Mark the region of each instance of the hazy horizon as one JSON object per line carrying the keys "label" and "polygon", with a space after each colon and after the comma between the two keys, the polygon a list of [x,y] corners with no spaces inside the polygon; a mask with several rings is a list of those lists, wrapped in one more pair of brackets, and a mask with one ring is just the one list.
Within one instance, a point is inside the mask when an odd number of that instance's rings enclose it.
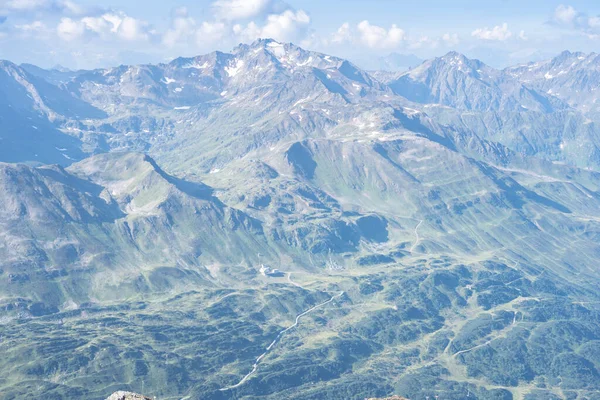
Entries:
{"label": "hazy horizon", "polygon": [[414,54],[424,60],[455,50],[496,67],[502,67],[526,61],[550,58],[564,50],[590,52],[596,49],[600,41],[599,4],[592,1],[532,1],[522,4],[512,1],[481,2],[461,0],[450,5],[440,0],[428,0],[408,5],[404,2],[381,1],[371,2],[367,10],[360,2],[334,1],[329,2],[266,0],[203,0],[198,2],[184,1],[168,5],[155,1],[145,2],[142,8],[133,1],[114,2],[103,0],[6,0],[0,3],[0,57],[18,63],[30,63],[46,68],[59,64],[72,69],[106,67],[121,64],[159,63],[178,57],[204,54],[213,50],[229,51],[238,43],[249,43],[260,37],[267,37],[349,59],[363,65],[373,58],[384,57],[391,53]]}

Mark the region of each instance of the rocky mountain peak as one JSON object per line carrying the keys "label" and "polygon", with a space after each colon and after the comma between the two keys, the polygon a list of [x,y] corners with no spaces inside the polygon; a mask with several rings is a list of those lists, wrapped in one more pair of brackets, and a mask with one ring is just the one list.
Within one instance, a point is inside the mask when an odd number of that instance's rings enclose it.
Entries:
{"label": "rocky mountain peak", "polygon": [[463,72],[481,72],[484,70],[489,73],[492,68],[488,66],[484,63],[479,60],[475,59],[471,59],[467,57],[463,54],[455,51],[452,51],[437,59],[436,58],[437,64],[443,63],[447,67]]}
{"label": "rocky mountain peak", "polygon": [[[576,108],[561,108],[554,84],[573,99],[593,101],[598,82],[593,65],[555,72],[531,65],[513,75],[451,51],[383,84],[349,61],[271,40],[261,40],[226,53],[217,52],[157,65],[126,66],[78,73],[67,85],[43,83],[44,72],[29,73],[34,91],[0,71],[0,161],[48,163],[48,159],[75,162],[68,167],[0,163],[0,321],[7,357],[0,357],[0,392],[8,398],[104,398],[106,388],[130,387],[132,381],[165,398],[347,398],[384,397],[393,392],[412,398],[509,399],[515,392],[528,398],[551,398],[559,390],[588,398],[600,389],[598,266],[600,133],[592,116]],[[35,94],[62,119],[52,120],[31,105]],[[109,400],[148,400],[133,393],[117,392]],[[100,108],[104,114],[89,114],[77,104]],[[584,55],[566,54],[565,65]]]}

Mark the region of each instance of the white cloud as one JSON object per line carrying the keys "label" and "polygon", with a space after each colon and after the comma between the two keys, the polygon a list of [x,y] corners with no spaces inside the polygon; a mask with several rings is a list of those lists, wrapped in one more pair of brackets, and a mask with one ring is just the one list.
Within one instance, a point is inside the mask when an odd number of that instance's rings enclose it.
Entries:
{"label": "white cloud", "polygon": [[[309,15],[303,10],[294,11],[289,9],[282,12],[267,15],[262,24],[252,21],[245,24],[239,23],[233,25],[231,20],[216,20],[199,22],[189,16],[185,7],[176,10],[171,22],[171,27],[163,34],[162,43],[171,48],[180,45],[188,45],[193,44],[199,48],[206,48],[217,43],[221,44],[243,41],[253,41],[259,38],[271,38],[281,41],[300,41],[304,39],[311,21]],[[194,39],[192,43],[189,38]]]}
{"label": "white cloud", "polygon": [[524,30],[521,30],[518,36],[518,38],[524,41],[527,41],[528,39]]}
{"label": "white cloud", "polygon": [[34,10],[47,7],[51,4],[49,0],[10,0],[5,2],[5,7],[12,10]]}
{"label": "white cloud", "polygon": [[117,30],[117,34],[123,39],[131,41],[148,40],[151,33],[146,22],[127,16],[123,16],[118,25]]}
{"label": "white cloud", "polygon": [[313,31],[309,31],[307,35],[299,42],[300,47],[307,49],[316,49],[321,46],[324,45],[324,41],[322,37],[318,35]]}
{"label": "white cloud", "polygon": [[459,34],[455,34],[445,33],[442,37],[441,39],[444,44],[448,46],[455,46],[459,44],[460,43],[460,39],[458,35]]}
{"label": "white cloud", "polygon": [[66,17],[62,18],[57,28],[57,32],[60,38],[67,41],[71,41],[82,37],[87,34],[96,35],[105,39],[116,38],[128,41],[144,41],[149,39],[152,32],[147,23],[129,16],[123,13],[111,12],[96,16],[89,16],[76,20]]}
{"label": "white cloud", "polygon": [[81,21],[77,21],[67,17],[63,17],[57,27],[57,33],[59,37],[63,40],[68,41],[72,41],[81,38],[85,33],[85,25]]}
{"label": "white cloud", "polygon": [[332,36],[332,42],[335,43],[343,43],[352,41],[352,34],[350,26],[351,25],[347,22],[343,24],[338,29]]}
{"label": "white cloud", "polygon": [[232,28],[233,33],[236,37],[240,37],[244,40],[252,40],[252,38],[260,37],[260,29],[255,22],[251,22],[246,26],[239,24],[235,24]]}
{"label": "white cloud", "polygon": [[186,7],[176,9],[171,22],[171,27],[164,33],[162,41],[168,47],[173,47],[179,44],[186,43],[190,37],[196,35],[196,22],[193,18],[189,16]]}
{"label": "white cloud", "polygon": [[554,15],[554,20],[559,23],[564,24],[569,24],[573,23],[576,19],[579,13],[571,6],[559,5],[556,9]]}
{"label": "white cloud", "polygon": [[600,16],[590,16],[583,12],[576,10],[573,6],[559,5],[555,10],[551,23],[557,26],[575,30],[594,37],[600,34]]}
{"label": "white cloud", "polygon": [[86,17],[82,18],[80,22],[83,24],[85,28],[89,30],[98,34],[104,34],[110,32],[113,28],[113,23],[110,21],[112,20],[116,23],[114,19],[110,14],[106,14],[98,17]]}
{"label": "white cloud", "polygon": [[213,4],[217,16],[222,19],[232,21],[248,19],[258,16],[270,10],[273,4],[273,0],[216,0]]}
{"label": "white cloud", "polygon": [[333,44],[335,45],[350,44],[357,46],[362,46],[374,50],[391,50],[403,47],[411,49],[431,48],[433,49],[442,46],[454,46],[460,43],[460,37],[456,34],[446,33],[440,37],[418,36],[412,36],[407,33],[396,25],[392,25],[389,29],[375,25],[366,20],[353,27],[347,22],[343,24],[330,36],[329,40],[321,41],[325,46]]}
{"label": "white cloud", "polygon": [[45,24],[41,21],[34,21],[28,24],[15,25],[15,28],[20,31],[28,33],[38,32],[47,30],[47,28]]}
{"label": "white cloud", "polygon": [[23,37],[49,38],[53,37],[65,42],[90,41],[101,47],[105,44],[123,51],[126,47],[118,47],[115,41],[142,43],[156,43],[156,38],[164,50],[170,49],[179,54],[192,51],[199,52],[217,48],[225,48],[240,42],[254,41],[258,38],[273,38],[280,41],[292,41],[298,43],[307,43],[311,19],[306,11],[293,9],[282,0],[212,0],[212,14],[205,19],[197,19],[190,15],[186,8],[173,9],[170,26],[158,34],[148,23],[118,10],[89,7],[82,8],[72,1],[79,0],[0,0],[0,15],[13,13],[18,16],[19,26],[11,27]]}
{"label": "white cloud", "polygon": [[200,26],[196,32],[196,38],[197,42],[200,46],[205,43],[210,44],[222,40],[228,36],[231,32],[229,27],[225,24],[221,22],[203,22]]}
{"label": "white cloud", "polygon": [[509,29],[507,23],[505,23],[500,26],[495,26],[494,28],[490,29],[487,27],[474,30],[471,35],[476,38],[483,40],[496,41],[504,41],[508,39],[513,35]]}
{"label": "white cloud", "polygon": [[424,47],[437,48],[439,44],[439,41],[437,40],[432,39],[427,36],[422,36],[417,39],[411,41],[408,46],[411,49],[419,49]]}
{"label": "white cloud", "polygon": [[261,36],[283,41],[294,40],[303,32],[304,32],[310,23],[310,18],[307,13],[302,10],[296,11],[288,10],[280,14],[272,14],[268,16],[266,25],[262,29]]}
{"label": "white cloud", "polygon": [[260,38],[272,38],[279,41],[293,41],[300,40],[306,33],[311,21],[309,16],[304,10],[293,11],[289,9],[280,14],[272,14],[268,15],[265,24],[261,26],[252,21],[244,27],[239,24],[233,25],[233,33],[243,40],[251,41]]}
{"label": "white cloud", "polygon": [[389,29],[379,26],[371,24],[367,19],[353,27],[347,22],[341,25],[336,32],[331,35],[331,43],[338,44],[352,43],[350,44],[360,45],[374,49],[390,49],[398,47],[406,40],[406,35],[405,31],[401,29],[394,24]]}
{"label": "white cloud", "polygon": [[359,39],[362,43],[371,48],[394,48],[399,46],[405,39],[405,31],[397,27],[395,24],[388,30],[382,27],[375,25],[371,25],[366,19],[358,24],[357,28],[359,35]]}
{"label": "white cloud", "polygon": [[0,9],[10,12],[35,12],[44,11],[67,12],[71,14],[80,14],[83,12],[83,8],[70,0],[10,0],[6,1],[0,1]]}

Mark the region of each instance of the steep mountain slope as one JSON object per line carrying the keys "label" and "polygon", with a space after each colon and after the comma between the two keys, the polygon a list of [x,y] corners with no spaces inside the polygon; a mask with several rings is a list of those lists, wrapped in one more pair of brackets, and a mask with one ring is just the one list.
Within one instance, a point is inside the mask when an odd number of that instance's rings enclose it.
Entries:
{"label": "steep mountain slope", "polygon": [[587,54],[579,52],[573,52],[566,51],[551,60],[510,67],[505,70],[507,74],[518,79],[527,86],[548,94],[564,101],[573,107],[596,120],[598,116],[598,87],[600,83],[600,55],[593,53]]}
{"label": "steep mountain slope", "polygon": [[[553,95],[544,88],[529,84],[527,79],[521,80],[516,72],[496,70],[476,60],[471,60],[457,53],[450,53],[443,57],[428,61],[411,71],[403,74],[391,76],[375,75],[383,78],[396,93],[423,105],[414,107],[426,113],[437,122],[451,128],[447,134],[454,136],[456,141],[477,137],[481,139],[499,143],[518,153],[583,167],[599,168],[600,140],[597,125],[585,114],[566,105],[567,98],[562,99]],[[591,88],[582,89],[592,94]]]}
{"label": "steep mountain slope", "polygon": [[129,390],[161,398],[254,399],[359,399],[397,394],[410,398],[480,399],[593,398],[600,389],[599,325],[600,186],[597,129],[581,112],[507,74],[453,53],[383,83],[385,74],[367,74],[347,61],[269,40],[262,40],[227,53],[177,59],[170,63],[79,72],[52,87],[103,114],[85,116],[68,112],[71,100],[47,95],[22,108],[40,110],[53,127],[81,141],[80,149],[100,153],[66,167],[0,164],[0,305],[4,356],[0,361],[0,391],[9,398],[44,396],[103,399],[115,390]]}
{"label": "steep mountain slope", "polygon": [[[187,181],[168,175],[148,156],[135,153],[111,153],[91,157],[66,169],[56,166],[33,168],[22,165],[2,164],[3,209],[2,232],[4,237],[2,270],[8,279],[3,286],[4,293],[17,296],[25,290],[34,294],[29,300],[46,309],[56,310],[68,303],[80,304],[94,300],[128,298],[179,285],[188,286],[188,278],[202,283],[210,272],[222,265],[256,262],[258,253],[263,261],[278,262],[284,259],[306,268],[312,267],[303,257],[307,249],[312,253],[354,251],[362,240],[369,242],[375,240],[370,233],[361,230],[361,219],[369,220],[366,216],[343,217],[334,199],[312,187],[298,182],[290,182],[289,192],[284,194],[295,223],[287,225],[275,220],[261,221],[223,203],[213,194],[213,189],[201,183]],[[316,218],[315,214],[320,215],[319,227],[307,222]],[[194,274],[179,282],[175,278],[182,274]],[[119,292],[112,295],[111,287],[119,288]],[[253,204],[259,208],[261,199],[256,199]],[[46,290],[36,290],[46,285],[51,286]],[[344,238],[352,238],[347,244]]]}
{"label": "steep mountain slope", "polygon": [[[142,104],[146,103],[165,106],[178,107],[194,106],[221,98],[226,99],[249,92],[255,95],[271,96],[268,90],[269,86],[286,83],[299,89],[308,88],[307,82],[314,86],[313,90],[321,92],[325,89],[347,102],[366,96],[369,90],[386,90],[384,86],[372,80],[369,76],[347,61],[318,53],[306,51],[291,44],[278,43],[272,40],[261,40],[250,45],[240,45],[231,54],[218,52],[192,58],[179,58],[168,64],[135,66],[124,66],[107,70],[99,70],[80,75],[68,85],[70,89],[80,93],[83,99],[113,114],[119,110],[119,105]],[[112,108],[106,108],[107,95],[111,102]]]}
{"label": "steep mountain slope", "polygon": [[20,65],[22,69],[31,75],[42,79],[48,82],[57,86],[68,82],[74,78],[79,74],[86,71],[74,71],[64,68],[57,66],[51,69],[44,69],[34,65],[25,63]]}
{"label": "steep mountain slope", "polygon": [[[253,131],[241,146],[248,148],[264,141],[262,135],[284,135],[301,125],[312,132],[324,126],[331,125],[332,113],[344,112],[347,119],[350,113],[342,109],[349,104],[358,105],[364,101],[393,96],[392,91],[346,60],[304,50],[291,44],[284,44],[269,40],[264,40],[248,45],[241,45],[230,54],[217,52],[204,56],[177,59],[170,63],[161,65],[123,66],[113,69],[79,72],[65,87],[84,101],[106,113],[107,118],[73,119],[57,123],[57,127],[83,141],[83,148],[90,153],[110,150],[131,151],[150,151],[156,158],[174,148],[190,150],[184,159],[189,160],[193,154],[206,153],[217,145],[216,140],[198,133],[209,130],[229,130],[229,134],[238,136],[241,129]],[[314,102],[325,104],[315,116],[302,116],[299,112],[303,106]],[[228,133],[223,138],[226,145]],[[226,152],[219,150],[222,158]]]}
{"label": "steep mountain slope", "polygon": [[440,104],[463,110],[486,111],[514,111],[529,110],[546,113],[565,107],[561,102],[531,90],[524,86],[520,81],[505,75],[477,60],[471,60],[456,52],[451,52],[442,57],[427,61],[421,65],[399,76],[388,83],[395,93],[415,102]]}
{"label": "steep mountain slope", "polygon": [[[107,114],[106,118],[67,118],[56,121],[52,126],[84,142],[79,146],[84,152],[123,151],[147,151],[174,171],[205,173],[262,146],[272,147],[291,134],[297,140],[312,136],[323,136],[336,127],[354,125],[363,130],[373,121],[358,121],[357,115],[381,114],[391,107],[409,115],[417,110],[425,113],[438,123],[449,126],[444,135],[473,136],[500,143],[517,152],[584,167],[600,166],[599,140],[596,125],[556,97],[531,89],[512,76],[455,53],[425,63],[411,71],[397,76],[372,74],[387,83],[389,87],[344,60],[270,40],[262,40],[249,45],[241,45],[231,53],[216,52],[205,56],[178,59],[168,64],[120,67],[106,70],[78,71],[66,85],[69,92]],[[210,133],[221,132],[217,139]]]}
{"label": "steep mountain slope", "polygon": [[[178,274],[190,274],[187,279],[201,283],[208,272],[198,266],[218,262],[237,262],[245,258],[244,254],[269,253],[260,222],[228,207],[212,196],[211,188],[171,177],[158,168],[151,158],[137,154],[110,154],[96,157],[74,165],[67,171],[59,167],[32,168],[2,164],[3,217],[2,222],[3,244],[2,249],[3,293],[21,297],[24,291],[32,294],[29,300],[43,304],[44,309],[60,309],[66,304],[79,304],[105,298],[126,298],[172,285],[189,285],[176,280]],[[186,272],[171,272],[172,267]],[[108,288],[120,288],[116,293]]]}
{"label": "steep mountain slope", "polygon": [[[593,347],[596,339],[598,274],[593,261],[598,255],[598,174],[563,167],[545,168],[550,175],[478,162],[428,137],[408,131],[387,140],[318,139],[301,142],[252,164],[236,161],[223,170],[209,175],[216,194],[243,210],[237,220],[261,220],[264,233],[275,227],[276,235],[265,234],[281,246],[277,266],[284,271],[283,277],[261,277],[253,253],[261,250],[263,262],[275,263],[255,226],[226,224],[217,200],[211,200],[210,188],[169,177],[145,156],[134,154],[105,154],[77,164],[58,176],[72,186],[92,185],[86,193],[99,193],[98,207],[86,206],[87,214],[72,212],[75,222],[87,215],[106,215],[103,226],[114,248],[100,247],[106,256],[102,263],[89,263],[80,281],[69,282],[77,270],[67,263],[56,284],[72,297],[67,288],[84,288],[82,295],[95,294],[93,306],[75,301],[53,307],[46,298],[28,304],[21,293],[40,293],[40,288],[26,282],[49,281],[48,276],[15,280],[2,293],[13,293],[9,314],[48,316],[27,321],[28,332],[53,346],[40,350],[49,355],[29,366],[22,364],[26,347],[15,344],[21,330],[10,323],[6,334],[13,345],[3,367],[17,380],[38,382],[47,375],[58,385],[41,384],[48,393],[99,398],[112,387],[140,390],[168,398],[187,395],[200,398],[319,396],[343,399],[397,392],[410,398],[434,391],[459,400],[468,392],[478,398],[517,397],[544,383],[554,391],[561,387],[549,378],[557,371],[570,382],[563,390],[583,394],[594,392],[599,359],[577,349]],[[330,299],[334,301],[301,319],[298,328],[285,334],[246,383],[234,388],[280,331],[294,322],[294,317]],[[27,393],[26,386],[10,384],[3,389],[16,396]],[[329,232],[333,240],[315,241],[311,228]],[[336,213],[348,221],[345,228],[327,224]],[[546,342],[564,343],[566,330],[572,333],[570,345],[547,348]],[[285,257],[285,247],[300,248],[301,258]],[[86,377],[98,377],[96,370],[111,372],[94,385]],[[574,363],[589,367],[589,376],[569,367]],[[122,366],[117,371],[104,365],[108,358]],[[3,267],[12,279],[16,274],[12,263]],[[26,236],[37,231],[35,224],[28,222]],[[218,266],[194,260],[219,259]],[[57,256],[51,255],[43,264],[54,264]],[[27,170],[29,174],[45,172],[47,168]],[[32,243],[45,243],[37,232]],[[515,355],[512,343],[524,349]],[[126,232],[112,233],[113,224]],[[98,246],[106,239],[95,233]],[[43,252],[53,255],[46,243]],[[86,343],[99,340],[99,347]]]}
{"label": "steep mountain slope", "polygon": [[80,138],[66,134],[59,129],[62,120],[77,118],[102,118],[104,114],[90,105],[73,96],[65,90],[27,73],[21,68],[9,62],[0,61],[0,119],[2,126],[0,153],[0,160],[10,162],[51,163],[66,165],[85,156]]}

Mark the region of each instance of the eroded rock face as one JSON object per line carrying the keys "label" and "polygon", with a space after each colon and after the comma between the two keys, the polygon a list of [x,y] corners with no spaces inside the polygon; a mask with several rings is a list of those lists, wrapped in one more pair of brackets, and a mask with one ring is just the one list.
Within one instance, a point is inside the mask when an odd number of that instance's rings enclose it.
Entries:
{"label": "eroded rock face", "polygon": [[120,391],[114,393],[105,400],[153,400],[149,397],[148,397],[138,394],[130,392]]}

